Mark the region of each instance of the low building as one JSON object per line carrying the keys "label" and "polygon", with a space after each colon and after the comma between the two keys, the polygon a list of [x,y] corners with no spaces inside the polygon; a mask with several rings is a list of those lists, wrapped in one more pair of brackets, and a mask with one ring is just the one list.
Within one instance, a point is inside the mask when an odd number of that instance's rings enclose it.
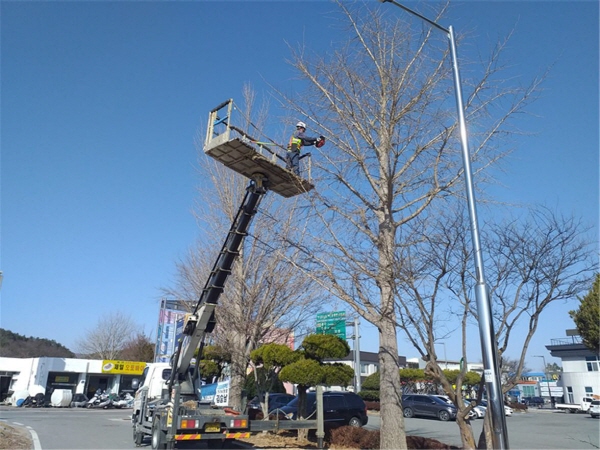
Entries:
{"label": "low building", "polygon": [[16,358],[0,357],[0,401],[4,401],[14,393],[26,391],[32,396],[41,393],[45,394],[47,401],[55,389],[68,389],[74,394],[86,394],[90,399],[98,389],[117,394],[125,392],[134,393],[131,387],[132,379],[140,377],[146,365],[145,362],[46,357],[32,358]]}
{"label": "low building", "polygon": [[[360,369],[361,381],[364,381],[365,378],[379,371],[379,358],[378,353],[362,351],[360,351]],[[327,362],[334,363],[343,363],[349,365],[355,371],[354,351],[351,351],[346,357],[339,360],[328,359]],[[398,356],[398,363],[400,369],[407,367],[407,361],[405,356]]]}
{"label": "low building", "polygon": [[550,402],[553,404],[561,401],[563,394],[563,390],[558,384],[559,375],[555,374],[546,374],[543,372],[525,372],[514,387],[508,393],[509,397],[513,397],[514,401],[521,402],[527,397],[540,397],[544,398],[546,402]]}
{"label": "low building", "polygon": [[581,337],[573,330],[567,330],[567,337],[561,338],[551,339],[551,344],[546,346],[552,356],[561,359],[562,371],[558,385],[562,388],[563,392],[564,402],[569,403],[579,403],[583,397],[592,397],[600,394],[600,378],[599,374],[600,364],[600,355],[594,352],[583,344]]}
{"label": "low building", "polygon": [[[462,365],[462,361],[442,360],[438,359],[437,362],[439,366],[442,370],[461,370]],[[484,370],[483,363],[478,362],[476,363],[467,363],[467,371],[475,372],[482,375]],[[413,364],[413,368],[424,369],[428,363],[421,358],[412,358],[408,361]]]}

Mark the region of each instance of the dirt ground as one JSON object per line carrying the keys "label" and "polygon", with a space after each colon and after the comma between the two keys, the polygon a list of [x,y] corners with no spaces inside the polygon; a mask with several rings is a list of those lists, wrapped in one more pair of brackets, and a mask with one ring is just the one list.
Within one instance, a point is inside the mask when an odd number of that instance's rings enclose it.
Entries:
{"label": "dirt ground", "polygon": [[312,440],[297,440],[297,431],[284,431],[277,434],[271,432],[267,433],[257,433],[246,439],[242,439],[242,441],[252,444],[254,447],[268,450],[275,449],[298,450],[317,449],[317,442]]}
{"label": "dirt ground", "polygon": [[0,449],[6,450],[19,449],[17,450],[33,449],[33,445],[30,434],[25,430],[11,426],[4,422],[0,421]]}

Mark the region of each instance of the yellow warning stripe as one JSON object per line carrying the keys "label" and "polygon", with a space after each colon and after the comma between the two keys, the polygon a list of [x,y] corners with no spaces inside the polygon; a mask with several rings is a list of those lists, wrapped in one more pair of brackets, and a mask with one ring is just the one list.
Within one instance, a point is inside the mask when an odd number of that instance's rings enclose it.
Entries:
{"label": "yellow warning stripe", "polygon": [[226,433],[225,436],[227,438],[231,438],[235,439],[242,438],[249,438],[250,436],[250,432],[246,432],[242,433]]}
{"label": "yellow warning stripe", "polygon": [[[202,434],[179,434],[175,436],[175,440],[181,441],[184,440],[198,440],[202,439]],[[223,437],[227,439],[231,439],[248,438],[250,437],[250,432],[245,432],[243,433],[223,433]],[[211,436],[215,436],[213,433]]]}
{"label": "yellow warning stripe", "polygon": [[201,436],[203,436],[200,434],[183,434],[179,435],[175,435],[175,440],[198,440],[202,438]]}

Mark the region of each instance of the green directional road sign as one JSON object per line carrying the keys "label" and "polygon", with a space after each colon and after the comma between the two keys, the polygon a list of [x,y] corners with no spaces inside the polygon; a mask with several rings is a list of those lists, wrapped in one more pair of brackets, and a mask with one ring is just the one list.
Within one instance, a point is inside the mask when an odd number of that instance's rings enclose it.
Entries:
{"label": "green directional road sign", "polygon": [[321,313],[317,314],[316,333],[319,334],[332,334],[337,336],[346,341],[346,315],[345,311],[334,311],[336,312]]}

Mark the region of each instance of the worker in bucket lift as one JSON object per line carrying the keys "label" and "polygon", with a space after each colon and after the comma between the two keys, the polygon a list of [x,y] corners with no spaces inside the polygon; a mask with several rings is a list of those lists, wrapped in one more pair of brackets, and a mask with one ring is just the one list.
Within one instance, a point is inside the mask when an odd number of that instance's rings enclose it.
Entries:
{"label": "worker in bucket lift", "polygon": [[325,142],[325,138],[321,136],[317,138],[311,137],[305,135],[306,127],[305,123],[300,121],[296,125],[296,130],[291,137],[288,146],[286,157],[287,169],[293,171],[296,175],[300,176],[300,170],[299,166],[300,154],[302,146],[309,146],[314,145],[318,148],[322,147]]}

